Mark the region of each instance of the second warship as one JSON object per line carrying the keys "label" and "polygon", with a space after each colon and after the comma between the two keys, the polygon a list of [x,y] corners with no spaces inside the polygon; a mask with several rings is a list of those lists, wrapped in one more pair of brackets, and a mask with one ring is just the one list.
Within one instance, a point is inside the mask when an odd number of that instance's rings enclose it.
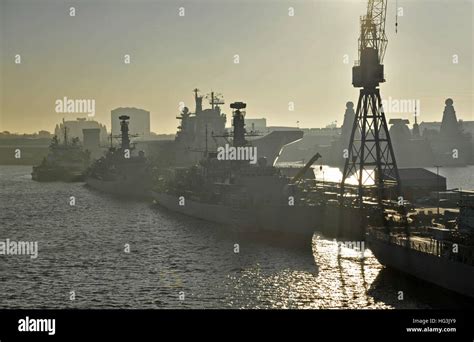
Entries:
{"label": "second warship", "polygon": [[[320,157],[318,153],[296,176],[291,179],[281,174],[280,170],[272,165],[267,165],[266,157],[241,158],[237,156],[252,156],[248,149],[255,148],[245,137],[244,110],[246,103],[237,102],[230,105],[234,109],[233,120],[232,145],[219,148],[215,151],[204,150],[204,157],[199,164],[191,167],[173,168],[162,170],[155,180],[152,195],[158,205],[183,214],[210,221],[220,223],[234,231],[249,233],[268,233],[275,238],[283,238],[289,241],[304,241],[311,244],[311,237],[316,230],[331,226],[329,216],[337,219],[340,209],[338,205],[333,207],[315,194],[308,193],[304,187],[300,185],[299,180],[310,167],[310,165]],[[232,151],[226,158],[224,154],[225,150]]]}
{"label": "second warship", "polygon": [[144,198],[148,197],[148,188],[150,184],[150,168],[148,164],[143,151],[139,151],[137,155],[131,155],[135,147],[130,142],[130,138],[128,124],[129,116],[124,115],[119,117],[121,128],[121,144],[119,148],[111,146],[105,155],[93,163],[86,173],[86,184],[91,187],[100,191],[120,196],[138,198]]}

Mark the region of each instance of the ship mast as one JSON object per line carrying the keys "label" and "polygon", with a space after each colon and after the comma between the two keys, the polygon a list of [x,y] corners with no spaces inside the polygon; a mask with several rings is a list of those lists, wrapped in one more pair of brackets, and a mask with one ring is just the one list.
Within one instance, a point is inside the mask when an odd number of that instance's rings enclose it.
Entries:
{"label": "ship mast", "polygon": [[195,105],[196,103],[195,114],[197,115],[202,112],[202,96],[200,96],[198,95],[199,91],[198,87],[197,89],[196,87],[193,91],[195,95]]}
{"label": "ship mast", "polygon": [[223,98],[221,93],[216,93],[212,91],[210,94],[206,95],[206,98],[209,99],[209,104],[211,104],[211,106],[212,110],[217,109],[219,105],[223,105],[225,102]]}
{"label": "ship mast", "polygon": [[415,103],[415,109],[414,118],[415,122],[413,126],[413,131],[412,135],[415,137],[420,137],[420,131],[419,126],[417,120],[418,113],[417,112],[417,107]]}
{"label": "ship mast", "polygon": [[64,145],[66,146],[68,145],[67,134],[67,127],[66,127],[64,118],[63,117],[63,121],[64,135]]}

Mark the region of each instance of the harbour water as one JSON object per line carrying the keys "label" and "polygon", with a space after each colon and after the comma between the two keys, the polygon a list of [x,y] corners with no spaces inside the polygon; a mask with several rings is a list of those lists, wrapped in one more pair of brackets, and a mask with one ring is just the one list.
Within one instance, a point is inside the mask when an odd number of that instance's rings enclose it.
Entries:
{"label": "harbour water", "polygon": [[367,249],[363,259],[358,251],[339,247],[333,241],[314,234],[311,248],[296,250],[223,232],[218,225],[167,212],[147,202],[119,200],[92,190],[79,183],[38,183],[31,180],[31,166],[0,166],[0,241],[38,241],[38,257],[33,259],[25,255],[0,255],[0,308],[262,308],[456,308],[463,307],[474,308],[472,301],[381,266]]}

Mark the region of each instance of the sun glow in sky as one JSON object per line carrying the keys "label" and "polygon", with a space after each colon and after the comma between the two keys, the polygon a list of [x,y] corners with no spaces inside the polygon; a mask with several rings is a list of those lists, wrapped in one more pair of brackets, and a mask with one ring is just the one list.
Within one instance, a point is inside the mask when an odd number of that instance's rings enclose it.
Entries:
{"label": "sun glow in sky", "polygon": [[[52,131],[61,118],[72,119],[83,115],[55,113],[55,100],[64,98],[96,99],[96,120],[110,127],[110,111],[117,107],[138,107],[151,111],[151,129],[158,133],[175,133],[178,123],[175,118],[181,101],[194,110],[192,89],[198,87],[204,94],[213,90],[222,93],[226,101],[224,112],[230,113],[228,105],[234,101],[248,102],[247,117],[266,117],[268,125],[289,126],[322,127],[336,120],[341,124],[347,100],[356,101],[359,91],[351,86],[351,68],[357,57],[357,40],[359,36],[359,17],[365,13],[366,1],[233,1],[116,1],[102,0],[77,2],[75,18],[69,15],[70,2],[58,0],[0,0],[0,30],[1,82],[0,131],[34,132],[42,129]],[[453,98],[458,118],[473,121],[473,2],[466,0],[442,0],[406,1],[398,0],[404,15],[399,17],[399,31],[395,34],[395,1],[389,1],[386,30],[389,41],[385,61],[386,83],[381,86],[382,98],[420,100],[419,121],[440,121],[447,96]],[[413,113],[389,113],[387,118],[413,118]],[[131,64],[124,64],[124,54],[130,54]],[[185,7],[185,16],[178,16],[179,7]],[[16,54],[21,54],[21,64],[15,64]],[[294,111],[288,111],[288,102],[294,102]],[[289,6],[294,8],[294,16],[289,16]],[[235,55],[239,55],[239,63],[235,65]]]}

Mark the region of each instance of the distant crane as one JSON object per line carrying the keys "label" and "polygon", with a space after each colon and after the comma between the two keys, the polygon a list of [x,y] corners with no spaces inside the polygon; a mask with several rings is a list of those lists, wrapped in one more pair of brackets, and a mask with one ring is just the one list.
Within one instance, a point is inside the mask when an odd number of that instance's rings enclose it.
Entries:
{"label": "distant crane", "polygon": [[356,114],[351,133],[350,141],[341,184],[341,199],[343,201],[345,180],[352,175],[358,175],[358,197],[360,206],[363,206],[364,186],[369,180],[373,180],[377,190],[378,205],[383,206],[382,202],[386,195],[386,190],[389,184],[395,187],[398,194],[400,193],[400,179],[386,120],[383,110],[379,87],[380,83],[385,82],[383,61],[387,44],[385,29],[387,5],[387,0],[369,0],[366,15],[362,17],[360,22],[359,57],[352,70],[352,83],[354,87],[361,88],[357,106]]}

